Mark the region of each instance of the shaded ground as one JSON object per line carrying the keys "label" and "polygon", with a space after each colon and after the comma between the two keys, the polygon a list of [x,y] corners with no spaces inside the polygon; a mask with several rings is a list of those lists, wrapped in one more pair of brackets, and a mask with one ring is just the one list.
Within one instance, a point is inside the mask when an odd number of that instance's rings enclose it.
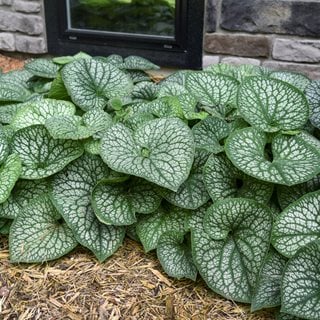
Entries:
{"label": "shaded ground", "polygon": [[[181,281],[174,280],[166,276],[156,258],[155,254],[145,254],[139,244],[127,239],[124,244],[113,257],[101,264],[96,261],[90,252],[80,247],[67,256],[56,261],[40,265],[12,265],[8,260],[8,245],[6,237],[0,237],[0,320],[68,320],[190,320],[274,320],[270,313],[260,313],[250,314],[248,306],[240,305],[224,299],[209,291],[201,280],[194,282],[185,280]],[[24,57],[8,57],[0,54],[0,67],[4,72],[23,67]]]}

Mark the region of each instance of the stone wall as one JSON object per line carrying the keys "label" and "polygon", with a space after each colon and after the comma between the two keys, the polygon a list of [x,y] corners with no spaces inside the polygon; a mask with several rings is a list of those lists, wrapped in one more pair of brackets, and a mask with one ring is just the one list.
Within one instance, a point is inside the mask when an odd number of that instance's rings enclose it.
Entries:
{"label": "stone wall", "polygon": [[204,66],[212,63],[225,62],[237,64],[242,63],[261,65],[272,68],[306,73],[313,78],[320,78],[320,0],[207,0],[204,45],[205,54],[204,59]]}
{"label": "stone wall", "polygon": [[7,51],[13,51],[38,54],[47,52],[47,46],[45,32],[45,26],[42,0],[0,0],[0,50]]}
{"label": "stone wall", "polygon": [[[320,78],[320,0],[206,0],[206,10],[204,42],[204,66],[213,63],[223,62],[236,64],[245,63],[260,65],[277,69],[284,69],[306,73],[313,78]],[[0,0],[0,50],[39,54],[47,52],[43,0]]]}

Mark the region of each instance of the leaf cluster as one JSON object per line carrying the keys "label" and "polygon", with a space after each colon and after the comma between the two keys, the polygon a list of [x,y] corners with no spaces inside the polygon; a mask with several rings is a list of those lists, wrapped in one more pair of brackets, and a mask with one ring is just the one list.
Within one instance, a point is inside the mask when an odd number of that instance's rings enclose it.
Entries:
{"label": "leaf cluster", "polygon": [[125,58],[115,55],[104,57],[92,57],[82,52],[74,56],[58,57],[51,60],[36,59],[26,64],[25,69],[0,75],[0,233],[9,235],[10,258],[13,263],[39,263],[59,258],[80,245],[90,249],[101,263],[118,249],[126,235],[141,242],[146,252],[155,250],[163,268],[170,277],[196,279],[198,273],[213,291],[229,299],[250,304],[252,311],[274,307],[280,319],[320,319],[320,313],[320,105],[320,81],[310,80],[303,75],[286,72],[276,72],[259,67],[247,66],[214,65],[202,71],[178,71],[156,84],[145,70],[159,68],[149,61],[135,56]]}

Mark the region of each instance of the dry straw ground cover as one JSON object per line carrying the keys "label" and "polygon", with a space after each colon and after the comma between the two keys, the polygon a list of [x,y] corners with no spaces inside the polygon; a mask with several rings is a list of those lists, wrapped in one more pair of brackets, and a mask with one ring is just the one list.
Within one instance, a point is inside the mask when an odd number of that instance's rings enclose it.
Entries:
{"label": "dry straw ground cover", "polygon": [[264,313],[249,314],[249,306],[241,305],[223,299],[207,289],[202,281],[180,281],[169,279],[162,270],[155,254],[145,254],[141,246],[128,238],[125,243],[112,258],[101,264],[88,252],[83,249],[76,250],[67,256],[59,260],[41,265],[12,265],[8,260],[8,249],[6,240],[2,237],[0,251],[0,319],[6,320],[17,319],[21,320],[38,319],[54,320],[61,319],[81,320],[85,319],[92,320],[99,319],[114,320],[119,319],[136,320],[184,320],[188,319],[199,320],[273,320],[272,314]]}
{"label": "dry straw ground cover", "polygon": [[[4,237],[0,238],[0,319],[7,320],[45,319],[50,320],[70,319],[74,320],[89,319],[87,320],[102,319],[114,320],[118,319],[133,320],[171,319],[236,320],[273,320],[271,313],[261,312],[250,314],[248,306],[237,304],[219,297],[209,290],[201,280],[194,282],[188,280],[184,281],[173,280],[165,275],[154,253],[145,254],[141,246],[133,241],[128,239],[113,257],[104,263],[98,263],[91,253],[81,248],[75,250],[67,256],[56,261],[39,265],[11,264],[8,259],[8,243]],[[0,67],[5,71],[23,67],[23,59],[12,58],[0,55]]]}

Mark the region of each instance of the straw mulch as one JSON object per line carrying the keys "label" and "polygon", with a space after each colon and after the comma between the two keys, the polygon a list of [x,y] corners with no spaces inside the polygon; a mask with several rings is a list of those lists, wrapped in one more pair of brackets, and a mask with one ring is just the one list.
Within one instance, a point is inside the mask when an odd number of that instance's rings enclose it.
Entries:
{"label": "straw mulch", "polygon": [[145,254],[141,246],[130,239],[126,239],[125,243],[113,256],[103,263],[98,263],[90,253],[84,249],[79,248],[67,256],[56,261],[39,265],[12,265],[8,260],[7,241],[2,237],[0,248],[0,319],[7,320],[43,319],[50,320],[64,319],[79,320],[85,319],[92,320],[96,319],[115,320],[171,320],[175,319],[212,320],[225,320],[229,319],[238,320],[270,320],[274,318],[269,314],[263,313],[249,314],[249,306],[241,305],[225,300],[209,291],[201,280],[195,282],[184,280],[178,281],[167,277],[161,268],[154,254]]}
{"label": "straw mulch", "polygon": [[11,70],[24,68],[23,67],[26,59],[26,57],[19,54],[14,54],[14,57],[11,57],[0,53],[0,70],[2,70],[2,72],[7,72]]}
{"label": "straw mulch", "polygon": [[[270,320],[274,319],[270,313],[264,312],[249,314],[249,306],[237,304],[224,299],[207,289],[203,281],[175,280],[166,276],[156,258],[155,253],[145,254],[141,246],[132,240],[126,239],[125,243],[113,256],[103,263],[98,263],[89,251],[79,247],[67,256],[56,261],[39,265],[29,265],[25,264],[17,265],[10,264],[9,260],[7,239],[0,236],[0,320],[84,320],[183,320],[187,319],[198,320]],[[0,54],[0,68],[4,71],[21,68],[24,63],[23,57],[10,57]]]}

